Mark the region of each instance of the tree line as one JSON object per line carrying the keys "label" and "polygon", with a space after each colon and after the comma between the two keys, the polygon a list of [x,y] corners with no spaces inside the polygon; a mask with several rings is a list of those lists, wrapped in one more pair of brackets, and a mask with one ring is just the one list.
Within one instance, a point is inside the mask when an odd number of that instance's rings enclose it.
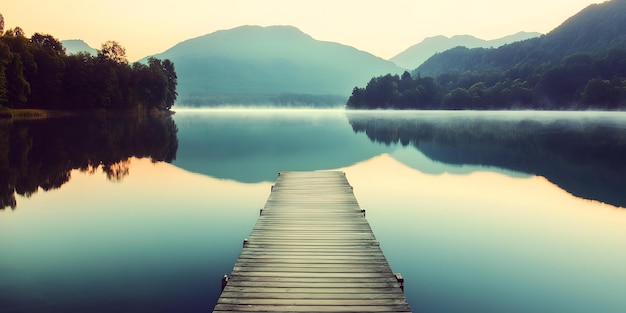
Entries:
{"label": "tree line", "polygon": [[[546,35],[494,48],[474,48],[457,47],[434,55],[411,73],[400,76],[390,75],[373,78],[365,88],[355,88],[347,104],[348,108],[441,109],[506,109],[573,110],[598,109],[619,110],[626,109],[626,20],[623,13],[626,9],[626,1],[615,0],[589,6]],[[385,92],[384,96],[374,95],[374,90]]]}
{"label": "tree line", "polygon": [[60,41],[51,35],[35,33],[28,39],[21,28],[17,27],[3,32],[0,28],[0,107],[17,109],[24,108],[59,110],[84,110],[99,109],[122,110],[168,110],[173,106],[177,96],[177,77],[173,63],[169,60],[162,60],[154,58],[148,59],[147,64],[137,62],[130,64],[126,58],[125,49],[114,40],[103,43],[96,57],[86,53],[67,55]]}
{"label": "tree line", "polygon": [[[487,68],[464,72],[453,71],[441,73],[435,77],[421,77],[418,73],[414,75],[406,72],[400,76],[390,74],[383,76],[372,78],[365,88],[355,87],[347,103],[347,107],[353,109],[469,109],[479,110],[522,109],[557,110],[569,109],[576,110],[596,109],[607,110],[626,110],[626,49],[613,49],[604,53],[590,54],[585,53],[573,54],[563,58],[558,62],[547,62],[537,66],[521,64],[508,70],[504,71]],[[480,53],[479,49],[473,53]]]}

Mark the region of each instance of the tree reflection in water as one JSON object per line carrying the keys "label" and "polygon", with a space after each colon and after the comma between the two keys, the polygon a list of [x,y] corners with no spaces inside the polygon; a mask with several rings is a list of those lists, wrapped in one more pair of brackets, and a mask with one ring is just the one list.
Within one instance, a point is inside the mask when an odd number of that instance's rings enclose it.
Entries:
{"label": "tree reflection in water", "polygon": [[427,112],[392,114],[371,114],[354,112],[347,115],[355,133],[365,133],[370,140],[390,145],[395,144],[414,147],[432,160],[449,164],[490,166],[544,177],[577,197],[599,201],[626,208],[626,195],[623,191],[626,181],[626,125],[624,116],[619,114],[569,113],[553,113],[497,112],[492,114]]}
{"label": "tree reflection in water", "polygon": [[110,181],[119,181],[129,174],[129,159],[133,157],[142,158],[149,158],[154,162],[171,162],[175,159],[178,146],[177,127],[170,115],[130,115],[114,114],[112,115],[92,115],[29,121],[0,121],[0,209],[17,208],[16,194],[29,197],[40,189],[45,191],[58,188],[70,180],[72,170],[78,170],[89,173],[95,173],[101,168]]}

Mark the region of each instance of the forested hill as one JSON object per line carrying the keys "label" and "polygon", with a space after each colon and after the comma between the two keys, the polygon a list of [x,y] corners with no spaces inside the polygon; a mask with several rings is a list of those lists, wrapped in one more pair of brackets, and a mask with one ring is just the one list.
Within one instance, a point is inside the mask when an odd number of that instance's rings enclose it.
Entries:
{"label": "forested hill", "polygon": [[171,61],[152,58],[146,64],[138,63],[129,64],[126,58],[125,49],[114,41],[105,42],[96,55],[81,53],[68,55],[62,43],[52,35],[35,33],[28,39],[21,28],[17,27],[4,32],[0,27],[0,109],[37,109],[75,111],[81,111],[97,109],[146,111],[151,110],[168,110],[173,106],[177,96],[176,88],[177,80],[174,65]]}
{"label": "forested hill", "polygon": [[594,54],[616,48],[626,48],[626,0],[614,0],[599,4],[593,4],[567,20],[558,27],[544,36],[503,46],[497,49],[476,49],[456,48],[433,56],[414,71],[424,76],[435,76],[445,73],[484,70],[506,70],[517,67],[537,66],[547,62],[560,62],[564,57],[574,54],[583,53]]}
{"label": "forested hill", "polygon": [[228,104],[321,105],[339,105],[345,102],[353,85],[366,83],[372,76],[388,73],[402,73],[401,69],[391,62],[354,48],[336,43],[319,41],[291,26],[242,26],[232,29],[219,31],[185,41],[178,44],[156,57],[171,59],[176,65],[180,84],[178,101],[181,105],[208,106]]}
{"label": "forested hill", "polygon": [[626,0],[614,0],[589,6],[546,35],[493,49],[458,47],[433,56],[414,71],[412,76],[407,74],[402,77],[391,75],[373,78],[365,88],[355,88],[348,102],[348,108],[396,108],[429,109],[600,109],[626,110]]}

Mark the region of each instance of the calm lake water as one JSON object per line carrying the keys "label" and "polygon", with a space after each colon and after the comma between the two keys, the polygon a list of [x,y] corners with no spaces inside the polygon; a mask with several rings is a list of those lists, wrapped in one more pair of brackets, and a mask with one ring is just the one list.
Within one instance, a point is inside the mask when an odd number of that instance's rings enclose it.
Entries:
{"label": "calm lake water", "polygon": [[391,266],[405,278],[405,293],[414,312],[624,312],[626,306],[626,113],[472,112],[379,112],[309,111],[179,110],[173,117],[127,118],[111,117],[67,118],[0,125],[0,205],[6,208],[0,211],[0,312],[210,312],[219,297],[221,277],[233,268],[244,238],[250,233],[279,171],[344,170]]}

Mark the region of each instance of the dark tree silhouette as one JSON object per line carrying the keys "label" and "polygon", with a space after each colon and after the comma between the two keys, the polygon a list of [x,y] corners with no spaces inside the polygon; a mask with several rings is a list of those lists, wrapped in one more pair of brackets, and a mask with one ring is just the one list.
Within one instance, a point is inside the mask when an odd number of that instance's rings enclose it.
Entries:
{"label": "dark tree silhouette", "polygon": [[538,67],[530,74],[530,64],[520,66],[520,68],[504,72],[487,70],[461,74],[453,72],[442,74],[435,78],[418,76],[414,78],[407,71],[400,77],[396,75],[388,75],[372,78],[365,88],[355,87],[346,107],[353,109],[447,109],[455,110],[532,109],[557,110],[568,109],[583,110],[581,109],[622,110],[626,109],[626,55],[626,49],[614,49],[606,52],[595,54],[576,54],[568,56],[556,63]]}
{"label": "dark tree silhouette", "polygon": [[4,31],[4,18],[2,14],[0,14],[0,35],[2,35]]}
{"label": "dark tree silhouette", "polygon": [[118,42],[114,41],[107,41],[101,45],[101,49],[98,53],[98,57],[104,59],[113,61],[117,63],[122,63],[127,64],[128,62],[126,54],[125,48],[121,46]]}
{"label": "dark tree silhouette", "polygon": [[25,38],[21,29],[17,27],[0,36],[0,106],[11,108],[28,108],[70,110],[82,110],[99,109],[144,111],[149,110],[169,110],[175,103],[177,96],[177,77],[173,63],[168,60],[149,59],[148,65],[137,63],[129,65],[125,53],[125,49],[115,41],[108,41],[102,44],[102,48],[96,57],[83,53],[67,56],[60,41],[50,35],[36,33],[29,39]]}

